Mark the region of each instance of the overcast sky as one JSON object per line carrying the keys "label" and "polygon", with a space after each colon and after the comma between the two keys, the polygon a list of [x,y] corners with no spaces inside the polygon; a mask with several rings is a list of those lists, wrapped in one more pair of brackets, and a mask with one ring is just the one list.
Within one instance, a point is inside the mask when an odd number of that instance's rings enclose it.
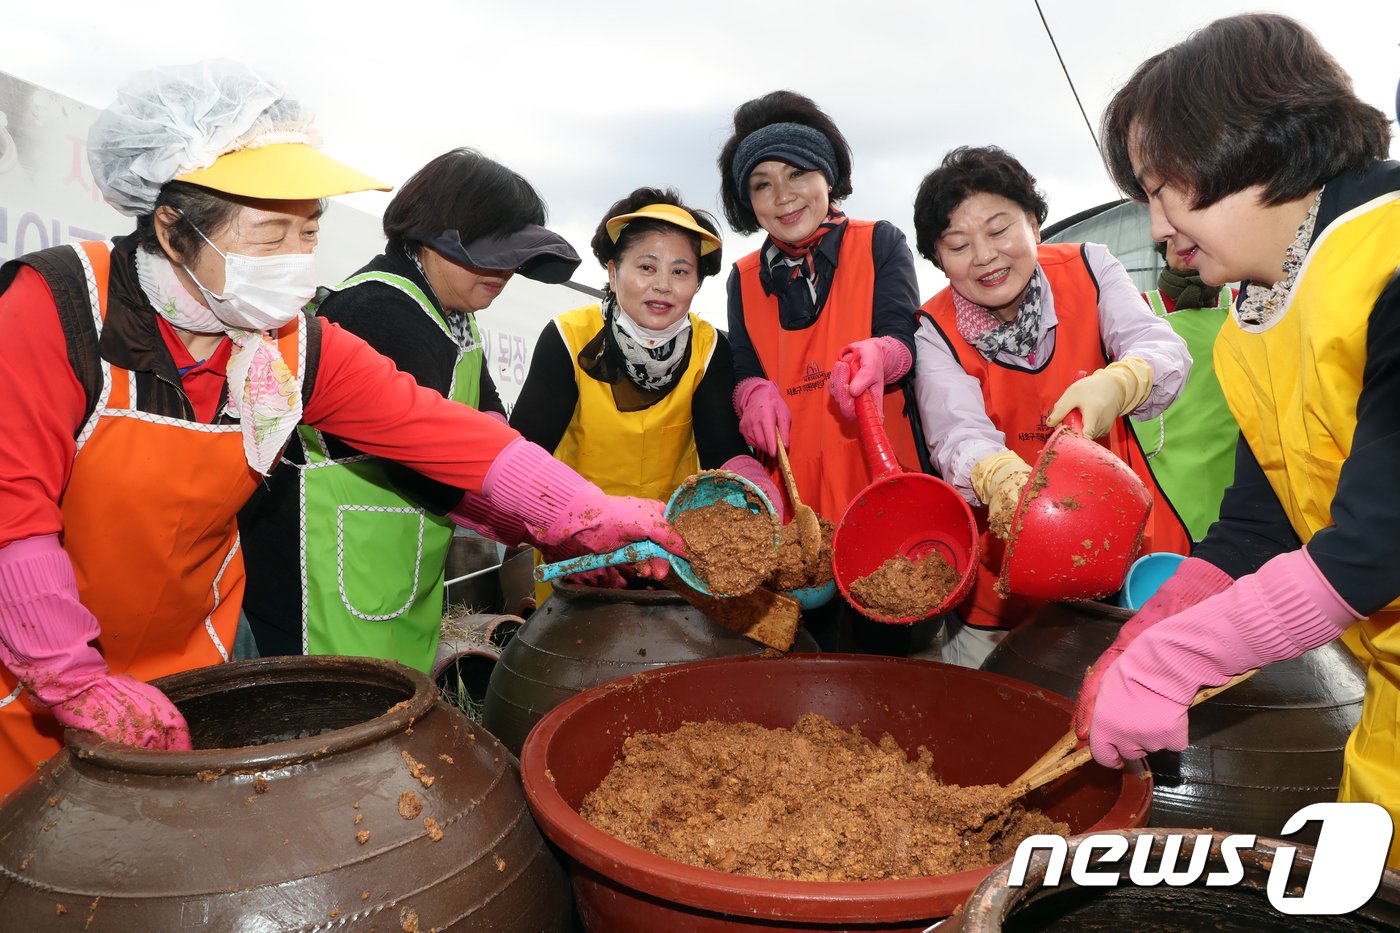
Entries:
{"label": "overcast sky", "polygon": [[[549,204],[551,222],[586,258],[576,280],[597,286],[604,280],[586,245],[606,206],[641,184],[677,186],[688,201],[720,216],[715,159],[738,103],[776,88],[789,88],[810,95],[834,117],[855,151],[854,194],[844,205],[850,216],[893,221],[912,238],[912,197],[920,179],[953,145],[997,143],[1017,155],[1038,178],[1050,201],[1051,222],[1116,197],[1032,0],[762,3],[594,2],[583,0],[421,0],[387,3],[240,0],[234,4],[8,2],[0,24],[5,37],[1,70],[102,108],[126,74],[142,68],[218,56],[237,57],[277,77],[316,110],[328,152],[390,183],[399,183],[430,158],[454,146],[471,145],[528,177]],[[1361,96],[1393,117],[1400,66],[1400,3],[1393,0],[1277,0],[1266,7],[1239,2],[1150,3],[1139,0],[1041,0],[1041,6],[1091,122],[1139,62],[1219,15],[1264,8],[1294,16],[1313,29],[1353,76]],[[697,298],[696,310],[722,322],[725,269]],[[759,242],[730,233],[725,239],[726,260],[735,260]],[[390,196],[370,194],[345,199],[353,206],[379,214]],[[917,262],[926,297],[943,281],[921,257]]]}

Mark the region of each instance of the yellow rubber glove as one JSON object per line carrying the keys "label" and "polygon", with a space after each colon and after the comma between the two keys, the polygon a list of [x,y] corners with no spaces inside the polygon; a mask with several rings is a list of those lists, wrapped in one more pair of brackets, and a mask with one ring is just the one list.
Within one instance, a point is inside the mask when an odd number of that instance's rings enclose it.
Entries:
{"label": "yellow rubber glove", "polygon": [[1059,424],[1071,410],[1077,409],[1082,413],[1085,435],[1091,438],[1098,438],[1107,434],[1116,420],[1138,408],[1147,398],[1153,385],[1151,365],[1142,359],[1131,357],[1116,361],[1070,385],[1055,404],[1047,419],[1047,424],[1053,427]]}
{"label": "yellow rubber glove", "polygon": [[989,508],[989,529],[999,538],[1006,539],[1009,535],[1016,508],[1023,490],[1031,475],[1032,468],[1015,453],[1008,449],[984,458],[975,465],[971,473],[971,484],[978,497]]}

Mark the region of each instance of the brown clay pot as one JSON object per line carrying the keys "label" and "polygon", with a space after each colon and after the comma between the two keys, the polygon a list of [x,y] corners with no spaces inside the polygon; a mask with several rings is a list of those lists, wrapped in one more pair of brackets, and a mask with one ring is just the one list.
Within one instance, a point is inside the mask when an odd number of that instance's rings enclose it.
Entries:
{"label": "brown clay pot", "polygon": [[[1154,775],[1153,826],[1214,827],[1240,833],[1277,836],[1289,816],[1309,803],[1336,800],[1347,737],[1359,719],[1365,684],[1364,669],[1338,640],[1292,660],[1268,666],[1252,678],[1191,710],[1189,747],[1181,753],[1160,752],[1147,757]],[[1032,622],[1011,632],[985,661],[981,669],[1024,680],[1074,699],[1087,668],[1111,643],[1130,611],[1096,602],[1056,602],[1043,605]],[[1304,831],[1295,838],[1316,842]]]}
{"label": "brown clay pot", "polygon": [[[765,648],[717,625],[670,590],[619,590],[579,586],[556,579],[552,595],[506,645],[492,673],[486,695],[483,724],[517,755],[530,729],[546,713],[571,696],[596,685],[639,672],[708,658],[759,655]],[[791,651],[817,651],[816,642],[801,628]]]}
{"label": "brown clay pot", "polygon": [[7,930],[155,931],[160,930],[569,930],[573,911],[567,881],[526,810],[515,761],[489,734],[440,702],[425,675],[392,662],[356,658],[288,657],[229,663],[175,675],[157,682],[189,720],[195,751],[165,752],[121,746],[70,730],[66,748],[0,808],[0,925]]}
{"label": "brown clay pot", "polygon": [[[1274,909],[1267,895],[1267,881],[1280,846],[1296,847],[1289,887],[1305,884],[1313,856],[1312,847],[1266,838],[1256,839],[1254,848],[1237,850],[1245,875],[1238,885],[1207,887],[1204,878],[1227,867],[1219,849],[1223,834],[1213,834],[1210,855],[1198,880],[1193,885],[1137,887],[1128,882],[1127,871],[1139,834],[1154,838],[1151,865],[1158,866],[1167,833],[1192,831],[1159,829],[1107,833],[1125,838],[1130,846],[1122,859],[1110,860],[1098,849],[1091,869],[1096,872],[1122,872],[1120,884],[1114,887],[1081,887],[1070,881],[1069,866],[1084,836],[1070,837],[1060,885],[1048,888],[1045,883],[1050,854],[1038,851],[1030,861],[1023,886],[1009,887],[1011,860],[996,868],[974,891],[960,912],[938,927],[937,933],[1112,933],[1128,930],[1150,930],[1156,933],[1200,933],[1205,930],[1227,933],[1269,933],[1375,931],[1400,929],[1400,873],[1385,870],[1377,894],[1361,908],[1344,916],[1287,915]],[[1185,839],[1176,865],[1184,868],[1195,841]]]}

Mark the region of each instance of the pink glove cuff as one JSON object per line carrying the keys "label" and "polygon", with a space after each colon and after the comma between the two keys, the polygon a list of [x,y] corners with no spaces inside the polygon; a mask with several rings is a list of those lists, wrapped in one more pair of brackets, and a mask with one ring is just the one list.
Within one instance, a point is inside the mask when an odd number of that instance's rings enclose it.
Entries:
{"label": "pink glove cuff", "polygon": [[730,471],[754,483],[769,499],[778,515],[780,524],[786,524],[786,509],[785,502],[777,486],[766,469],[753,457],[746,455],[738,455],[722,464],[721,469]]}
{"label": "pink glove cuff", "polygon": [[59,543],[56,534],[21,539],[0,550],[0,660],[19,678],[39,702],[52,706],[80,693],[107,674],[107,667],[99,652],[88,643],[99,635],[98,621],[79,601],[71,560]]}
{"label": "pink glove cuff", "polygon": [[527,528],[538,538],[540,530],[550,528],[563,516],[577,510],[574,501],[582,495],[601,497],[601,492],[566,464],[556,459],[541,447],[518,437],[505,447],[492,464],[483,481],[482,495],[492,506],[522,520]]}
{"label": "pink glove cuff", "polygon": [[1218,686],[1248,670],[1293,657],[1333,640],[1360,617],[1336,593],[1303,548],[1273,558],[1255,573],[1239,579],[1231,588],[1173,616],[1143,633],[1115,664],[1125,678],[1136,681],[1167,699],[1187,706],[1201,686]]}
{"label": "pink glove cuff", "polygon": [[882,348],[884,363],[884,383],[888,385],[896,382],[905,376],[911,368],[913,363],[913,356],[908,347],[896,338],[889,336],[873,338]]}
{"label": "pink glove cuff", "polygon": [[481,413],[504,425],[509,426],[508,418],[502,413],[492,410],[482,410]]}
{"label": "pink glove cuff", "polygon": [[1118,640],[1126,644],[1155,623],[1191,607],[1210,597],[1229,589],[1235,582],[1229,575],[1205,560],[1188,557],[1180,565],[1176,571],[1123,627]]}
{"label": "pink glove cuff", "polygon": [[534,544],[522,520],[495,507],[483,497],[467,493],[457,507],[449,513],[449,518],[456,524],[513,548],[525,543]]}
{"label": "pink glove cuff", "polygon": [[756,394],[771,392],[779,402],[781,398],[776,386],[772,381],[761,377],[750,377],[738,382],[734,391],[733,402],[737,414],[742,416]]}

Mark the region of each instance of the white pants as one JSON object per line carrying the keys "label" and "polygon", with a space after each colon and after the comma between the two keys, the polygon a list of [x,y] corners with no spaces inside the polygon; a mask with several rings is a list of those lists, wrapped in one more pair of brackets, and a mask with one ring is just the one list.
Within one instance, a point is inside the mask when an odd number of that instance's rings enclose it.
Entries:
{"label": "white pants", "polygon": [[952,613],[946,618],[941,656],[944,662],[972,669],[980,668],[984,660],[1008,633],[1006,629],[981,628],[965,624]]}

